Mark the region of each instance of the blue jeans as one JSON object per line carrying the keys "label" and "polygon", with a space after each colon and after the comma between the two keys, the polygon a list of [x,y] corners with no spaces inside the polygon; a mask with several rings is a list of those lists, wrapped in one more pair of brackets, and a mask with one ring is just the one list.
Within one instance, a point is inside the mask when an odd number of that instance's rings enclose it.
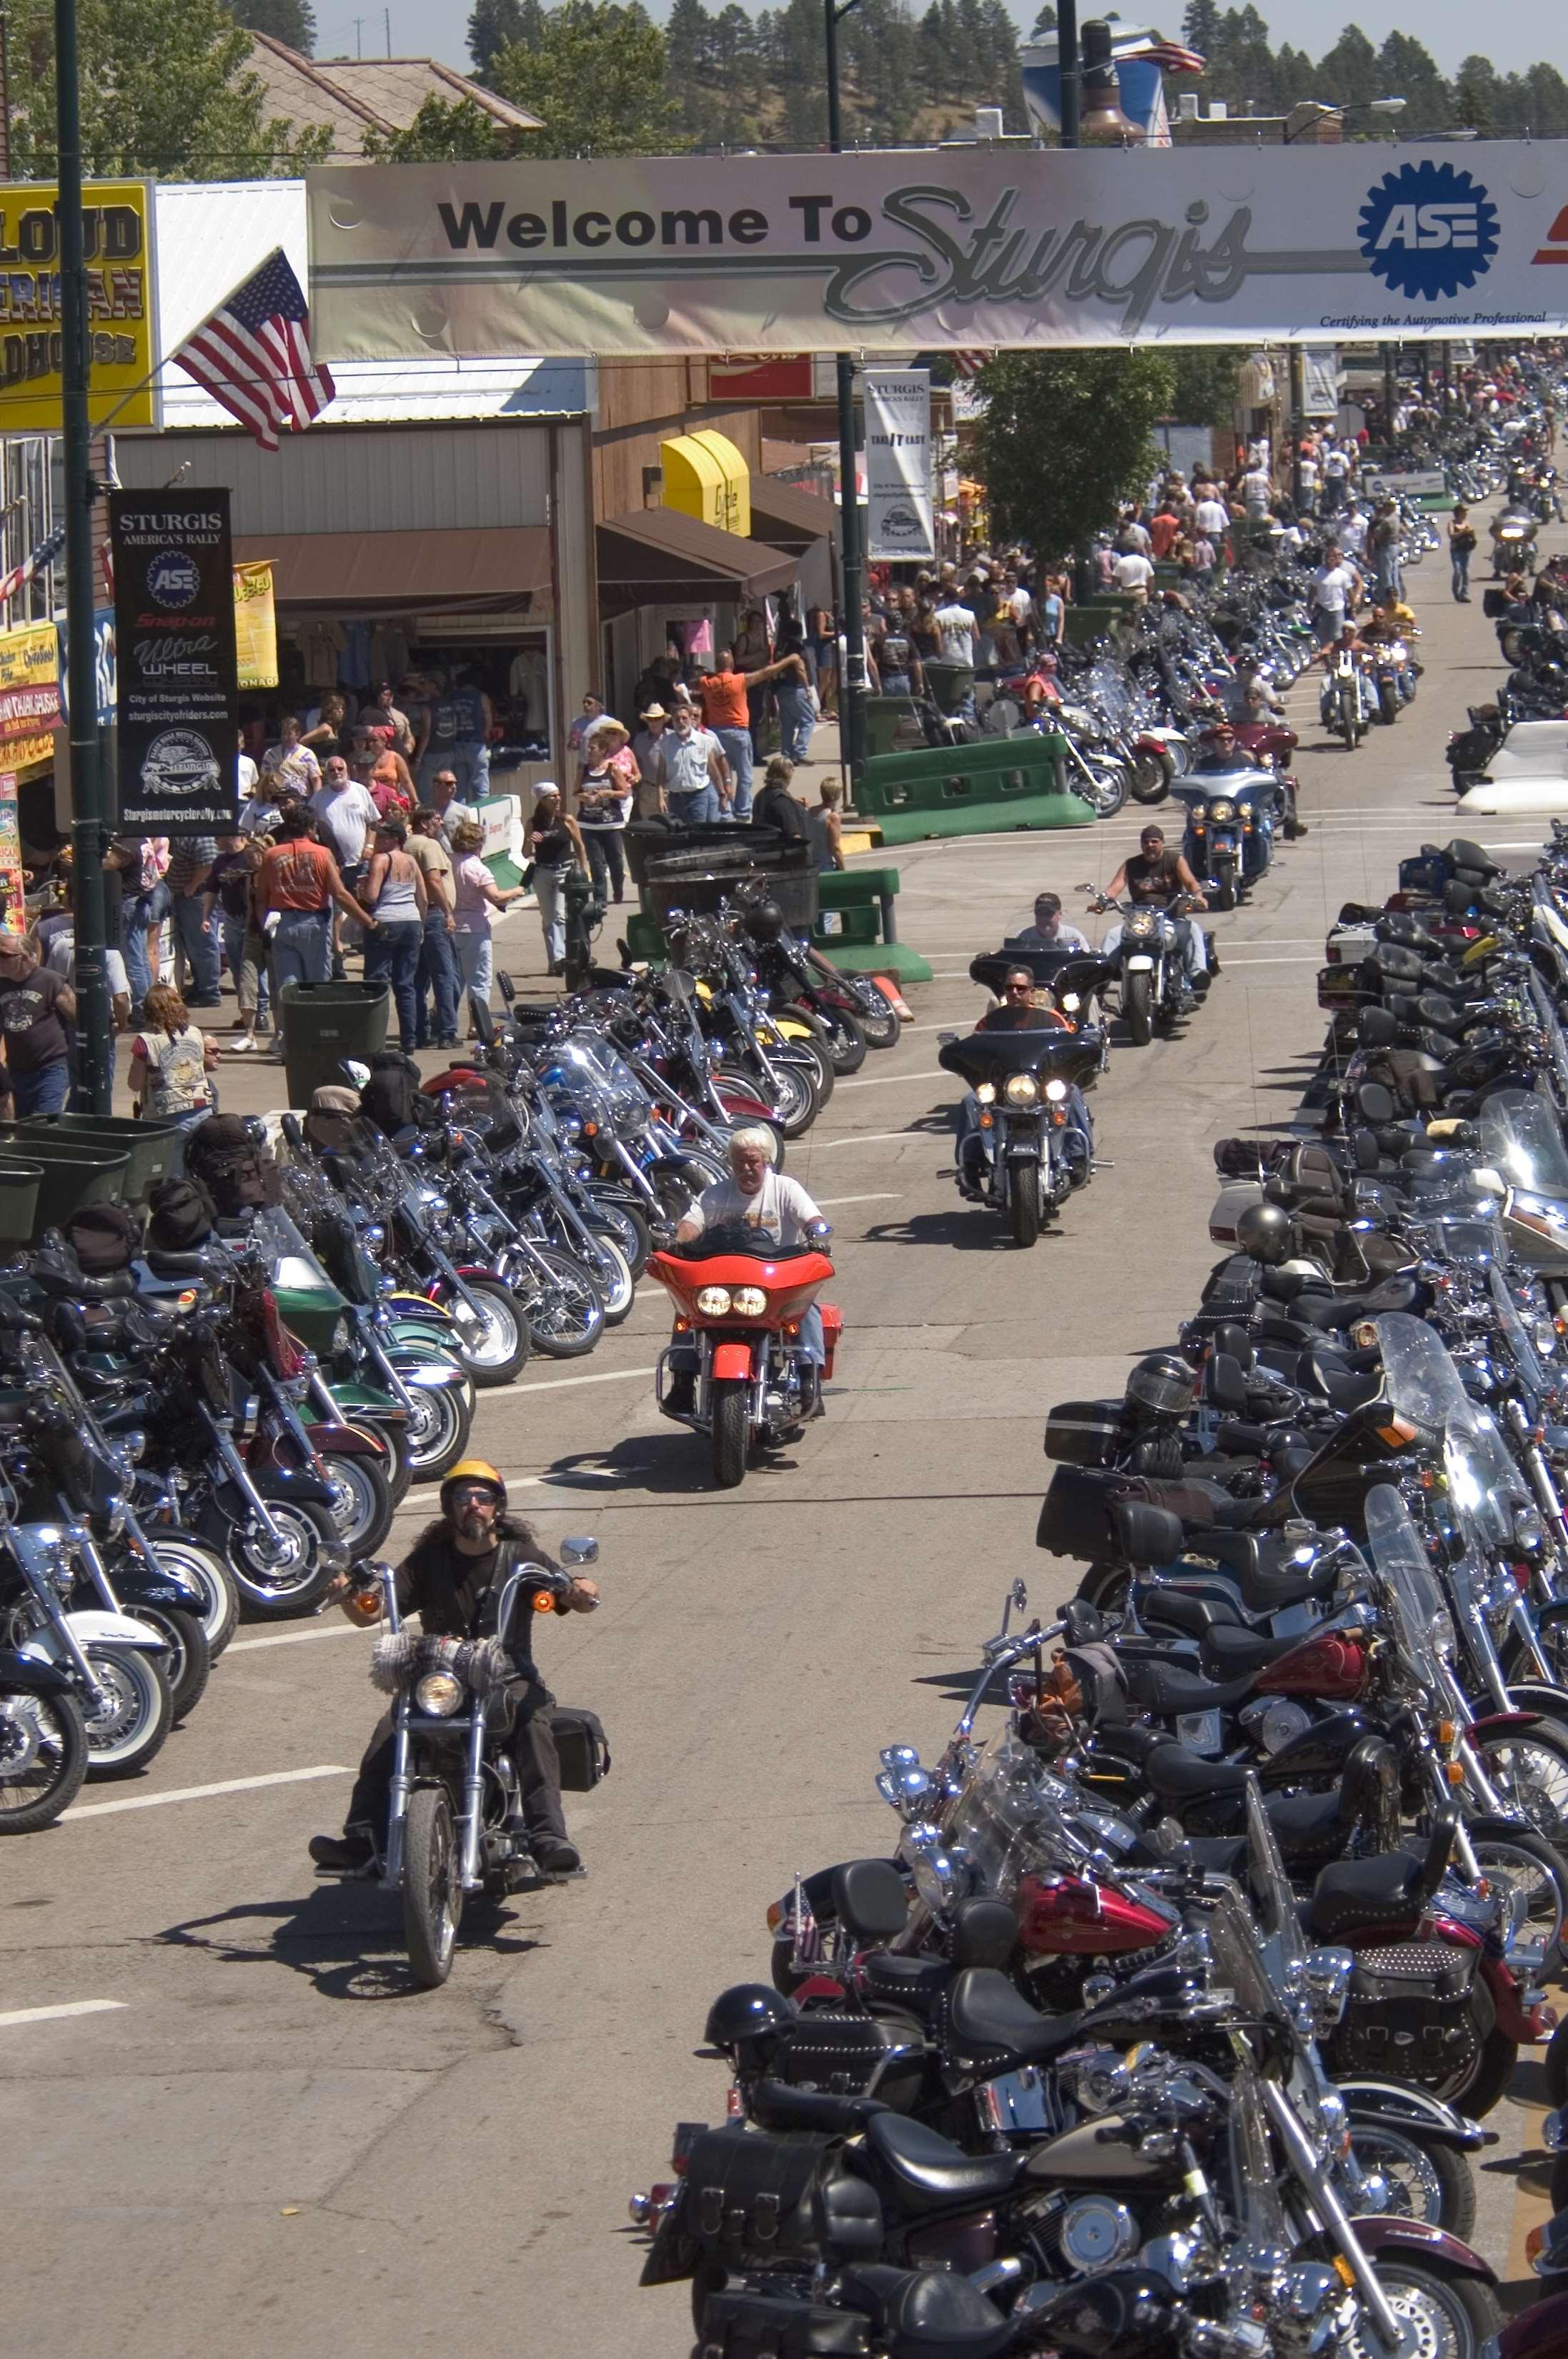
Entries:
{"label": "blue jeans", "polygon": [[183,949],[189,972],[188,996],[211,1001],[219,997],[221,975],[220,945],[215,925],[204,918],[200,895],[182,895],[174,898],[172,911],[177,939]]}
{"label": "blue jeans", "polygon": [[533,889],[536,898],[548,963],[559,965],[565,958],[564,893],[565,867],[557,868],[536,867],[533,879]]}
{"label": "blue jeans", "polygon": [[421,802],[427,805],[432,801],[432,781],[440,771],[449,769],[458,782],[458,800],[471,804],[490,794],[490,749],[488,744],[459,742],[443,748],[430,747],[419,760],[416,777],[416,792]]}
{"label": "blue jeans", "polygon": [[718,790],[710,784],[689,792],[669,791],[666,798],[669,816],[676,824],[687,825],[718,821],[722,816]]}
{"label": "blue jeans", "polygon": [[1452,585],[1453,595],[1455,601],[1461,601],[1467,597],[1470,554],[1469,549],[1451,547]]}
{"label": "blue jeans", "polygon": [[462,976],[471,1005],[488,1011],[493,970],[493,954],[492,934],[488,924],[474,930],[460,930],[452,938]]}
{"label": "blue jeans", "polygon": [[297,911],[284,909],[271,942],[271,969],[273,988],[281,1018],[281,995],[287,983],[315,984],[328,982],[330,973],[330,910]]}
{"label": "blue jeans", "polygon": [[433,908],[427,912],[416,978],[418,1010],[417,1037],[421,1045],[429,1045],[426,994],[434,994],[434,1033],[438,1043],[454,1042],[457,1035],[457,1015],[460,984],[453,937],[448,930],[444,914]]}
{"label": "blue jeans", "polygon": [[775,686],[780,719],[782,754],[794,764],[807,759],[816,720],[808,690],[795,680],[781,680]]}
{"label": "blue jeans", "polygon": [[721,727],[714,730],[734,776],[734,789],[730,815],[736,822],[744,824],[749,821],[752,799],[753,748],[750,729]]}
{"label": "blue jeans", "polygon": [[18,1117],[57,1114],[65,1109],[70,1087],[70,1064],[63,1058],[29,1071],[12,1071],[10,1076],[15,1114]]}
{"label": "blue jeans", "polygon": [[410,1054],[416,1044],[418,1006],[416,978],[424,936],[422,924],[416,919],[397,919],[378,926],[365,937],[364,975],[367,984],[387,981],[396,1010],[400,1049]]}
{"label": "blue jeans", "polygon": [[123,897],[122,923],[123,946],[133,1012],[139,1007],[152,981],[147,939],[165,919],[172,904],[168,886],[160,880],[150,890]]}

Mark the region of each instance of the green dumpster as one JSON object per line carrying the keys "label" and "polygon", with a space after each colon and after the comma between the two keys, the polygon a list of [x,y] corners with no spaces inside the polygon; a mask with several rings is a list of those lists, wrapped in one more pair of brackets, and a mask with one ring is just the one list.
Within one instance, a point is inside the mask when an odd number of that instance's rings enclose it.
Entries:
{"label": "green dumpster", "polygon": [[39,1194],[46,1176],[41,1166],[17,1162],[7,1165],[0,1162],[0,1246],[25,1244],[35,1234]]}
{"label": "green dumpster", "polygon": [[189,1116],[149,1117],[139,1120],[122,1117],[64,1114],[55,1117],[26,1117],[16,1125],[20,1134],[39,1133],[45,1150],[51,1140],[62,1146],[80,1145],[110,1155],[125,1154],[129,1159],[124,1186],[124,1201],[143,1203],[158,1180],[183,1172]]}
{"label": "green dumpster", "polygon": [[342,1062],[349,1059],[367,1060],[386,1044],[391,995],[385,983],[372,985],[333,982],[312,986],[288,983],[280,995],[277,1018],[282,1026],[288,1103],[295,1108],[308,1108],[317,1088],[343,1083]]}
{"label": "green dumpster", "polygon": [[0,1130],[0,1168],[41,1170],[43,1177],[39,1187],[34,1234],[67,1220],[84,1204],[123,1201],[129,1158],[124,1150],[59,1142],[45,1137],[39,1129],[23,1131],[19,1126],[8,1125]]}
{"label": "green dumpster", "polygon": [[972,665],[935,658],[927,658],[923,667],[927,691],[940,712],[946,717],[956,716],[974,695],[975,674]]}

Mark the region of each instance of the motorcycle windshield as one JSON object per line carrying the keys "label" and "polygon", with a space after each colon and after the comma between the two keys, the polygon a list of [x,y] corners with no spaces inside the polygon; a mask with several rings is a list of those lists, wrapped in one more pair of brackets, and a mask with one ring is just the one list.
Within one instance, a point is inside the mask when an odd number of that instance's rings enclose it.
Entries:
{"label": "motorcycle windshield", "polygon": [[339,1290],[288,1212],[280,1207],[263,1207],[255,1212],[247,1239],[265,1258],[274,1288],[293,1291],[319,1289],[332,1292]]}
{"label": "motorcycle windshield", "polygon": [[990,1741],[976,1759],[944,1822],[944,1834],[948,1849],[959,1843],[979,1874],[978,1888],[1005,1900],[1012,1898],[1020,1875],[1044,1867],[1074,1874],[1083,1864],[1084,1846],[1074,1838],[1035,1756],[1005,1731]]}
{"label": "motorcycle windshield", "polygon": [[1484,1161],[1498,1171],[1511,1186],[1539,1195],[1568,1201],[1568,1158],[1555,1115],[1548,1101],[1523,1091],[1508,1091],[1487,1100],[1480,1113],[1481,1149]]}
{"label": "motorcycle windshield", "polygon": [[1489,1410],[1467,1401],[1468,1417],[1451,1422],[1444,1439],[1444,1456],[1451,1505],[1467,1538],[1486,1551],[1509,1546],[1513,1538],[1515,1511],[1530,1495]]}
{"label": "motorcycle windshield", "polygon": [[1370,1490],[1364,1504],[1369,1558],[1380,1612],[1402,1658],[1430,1692],[1442,1688],[1438,1658],[1452,1654],[1455,1635],[1444,1595],[1401,1495],[1391,1484],[1381,1484]]}
{"label": "motorcycle windshield", "polygon": [[1538,1397],[1548,1389],[1548,1378],[1530,1341],[1528,1330],[1501,1268],[1503,1260],[1499,1235],[1498,1245],[1487,1272],[1488,1283],[1509,1357],[1512,1362],[1524,1386]]}
{"label": "motorcycle windshield", "polygon": [[1005,1081],[1009,1076],[1022,1072],[1051,1078],[1071,1078],[1087,1061],[1098,1067],[1098,1041],[1088,1048],[1079,1034],[1059,1027],[1049,1028],[984,1031],[944,1046],[939,1051],[939,1063],[974,1087]]}
{"label": "motorcycle windshield", "polygon": [[1241,2249],[1260,2270],[1274,2270],[1293,2247],[1297,2237],[1287,2217],[1269,2117],[1262,2099],[1257,2069],[1249,2060],[1240,2065],[1230,2085],[1229,2123],[1233,2200],[1236,2205]]}
{"label": "motorcycle windshield", "polygon": [[1384,1388],[1395,1416],[1434,1436],[1444,1433],[1454,1421],[1463,1422],[1471,1407],[1444,1344],[1428,1322],[1407,1313],[1388,1313],[1374,1321],[1383,1369]]}
{"label": "motorcycle windshield", "polygon": [[1305,1964],[1308,1950],[1298,1907],[1256,1777],[1249,1777],[1247,1788],[1248,1885],[1257,1909],[1257,1925],[1273,1956],[1260,1952],[1260,1966],[1271,1982],[1281,1981],[1287,1989],[1295,1971]]}

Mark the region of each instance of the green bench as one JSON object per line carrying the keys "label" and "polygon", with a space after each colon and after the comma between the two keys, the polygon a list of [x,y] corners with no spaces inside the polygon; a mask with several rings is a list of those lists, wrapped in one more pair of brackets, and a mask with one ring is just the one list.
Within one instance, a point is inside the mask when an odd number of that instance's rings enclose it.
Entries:
{"label": "green bench", "polygon": [[898,940],[895,908],[901,879],[895,868],[871,866],[822,874],[818,880],[820,914],[812,937],[834,964],[846,973],[888,973],[903,983],[932,980],[930,962]]}

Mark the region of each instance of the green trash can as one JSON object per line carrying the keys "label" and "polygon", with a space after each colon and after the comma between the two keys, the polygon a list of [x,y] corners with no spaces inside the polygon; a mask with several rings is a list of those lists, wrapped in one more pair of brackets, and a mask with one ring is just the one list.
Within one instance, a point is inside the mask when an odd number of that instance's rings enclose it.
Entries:
{"label": "green trash can", "polygon": [[35,1234],[39,1196],[46,1176],[41,1166],[18,1161],[13,1164],[0,1163],[0,1246],[27,1244]]}
{"label": "green trash can", "polygon": [[311,986],[290,983],[284,986],[274,1018],[282,1025],[288,1104],[306,1109],[318,1087],[343,1084],[342,1062],[349,1058],[366,1061],[386,1044],[391,995],[387,984],[331,983]]}
{"label": "green trash can", "polygon": [[924,672],[928,691],[938,711],[946,717],[955,717],[974,693],[975,674],[972,666],[939,659],[925,659]]}
{"label": "green trash can", "polygon": [[108,1154],[125,1154],[129,1158],[124,1185],[124,1201],[144,1203],[158,1180],[183,1172],[189,1115],[134,1118],[64,1114],[57,1117],[25,1117],[16,1126],[20,1134],[39,1134],[41,1151],[46,1151],[51,1139],[65,1147],[80,1145]]}
{"label": "green trash can", "polygon": [[34,1234],[63,1223],[86,1203],[123,1201],[129,1158],[124,1150],[45,1140],[38,1132],[8,1125],[0,1135],[0,1168],[42,1170]]}

